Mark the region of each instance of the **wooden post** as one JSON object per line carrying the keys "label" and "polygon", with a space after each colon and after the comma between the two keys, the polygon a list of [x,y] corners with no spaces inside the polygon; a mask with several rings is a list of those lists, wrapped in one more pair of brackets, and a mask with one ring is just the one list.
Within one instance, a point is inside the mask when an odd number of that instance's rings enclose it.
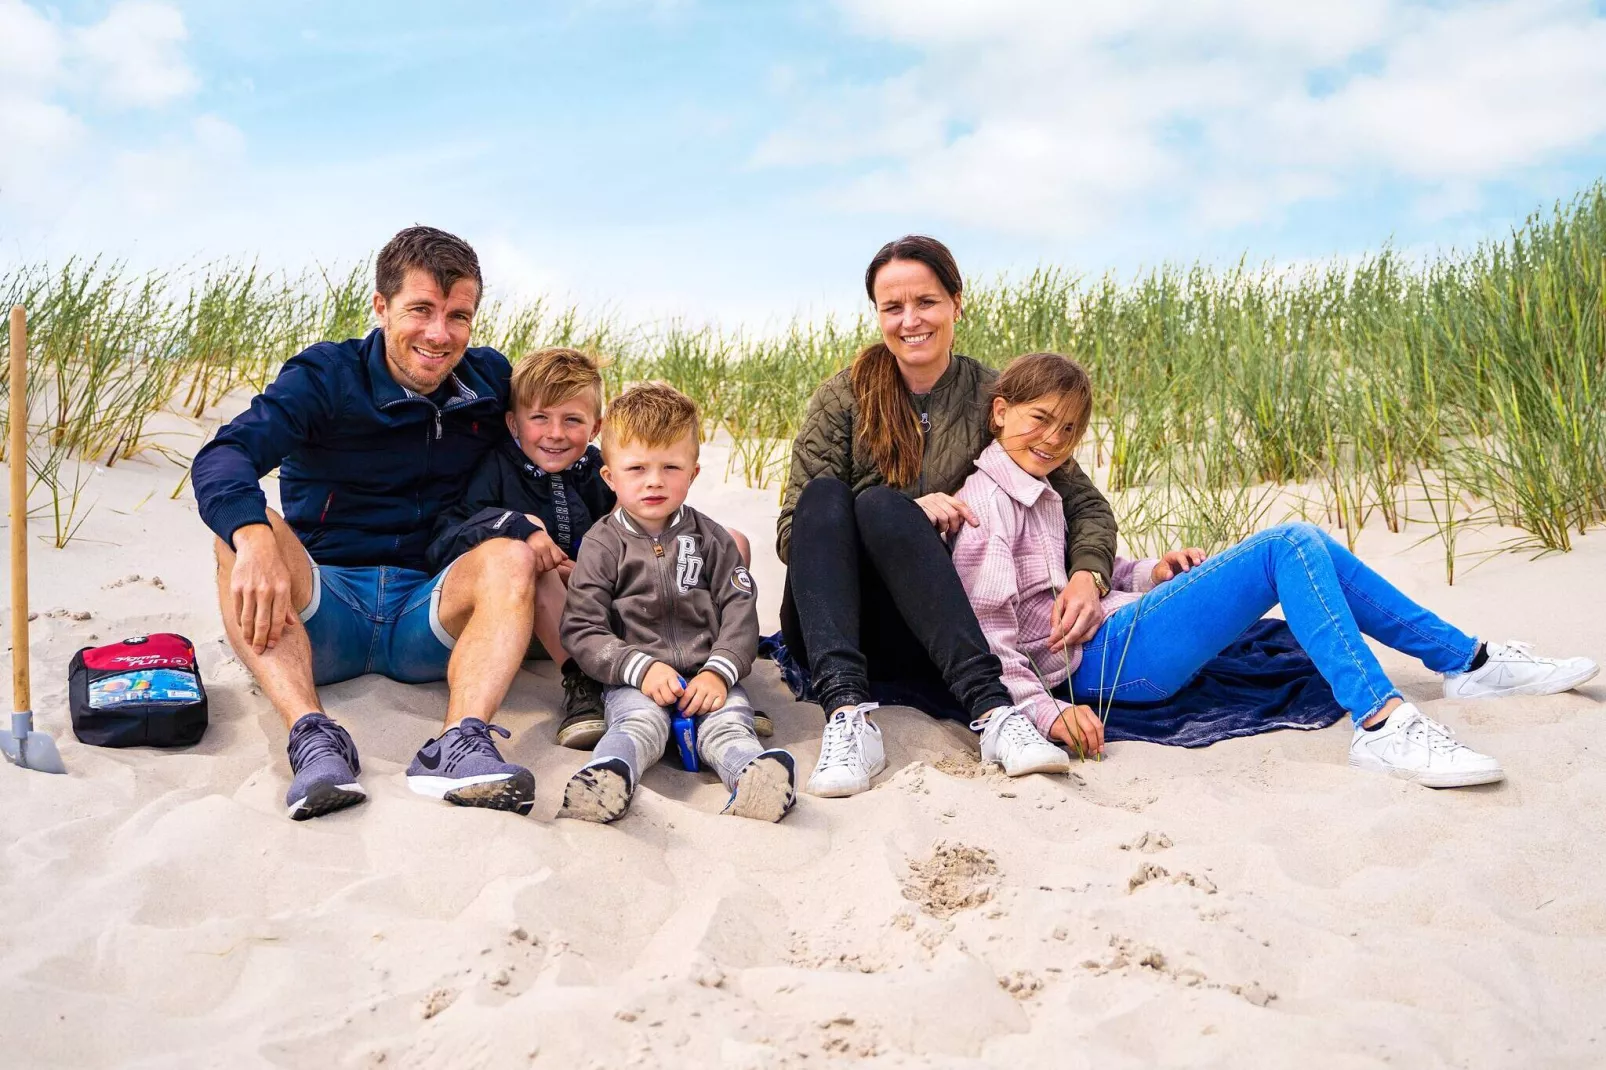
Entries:
{"label": "wooden post", "polygon": [[12,631],[13,635],[13,712],[31,711],[29,645],[27,542],[27,426],[28,410],[27,399],[28,353],[25,309],[17,304],[10,311],[10,414],[9,437]]}

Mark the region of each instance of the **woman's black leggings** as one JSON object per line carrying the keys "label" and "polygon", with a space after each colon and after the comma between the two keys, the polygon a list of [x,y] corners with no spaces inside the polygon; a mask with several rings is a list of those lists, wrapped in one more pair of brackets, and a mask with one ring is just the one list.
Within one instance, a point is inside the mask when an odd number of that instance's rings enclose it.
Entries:
{"label": "woman's black leggings", "polygon": [[[810,669],[815,697],[826,712],[871,700],[870,680],[890,683],[920,706],[919,695],[951,696],[974,717],[1012,701],[1001,680],[1001,664],[989,648],[943,542],[918,504],[885,485],[868,488],[856,497],[845,483],[832,477],[818,477],[805,485],[794,510],[789,565],[780,618],[787,647]],[[929,705],[952,705],[938,698]]]}

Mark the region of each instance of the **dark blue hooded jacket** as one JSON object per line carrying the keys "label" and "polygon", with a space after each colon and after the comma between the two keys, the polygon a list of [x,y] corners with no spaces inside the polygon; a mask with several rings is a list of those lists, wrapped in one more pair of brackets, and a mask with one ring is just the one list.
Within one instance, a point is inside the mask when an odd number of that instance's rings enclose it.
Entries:
{"label": "dark blue hooded jacket", "polygon": [[317,343],[286,362],[274,382],[197,453],[191,473],[202,520],[228,543],[239,527],[268,521],[260,479],[278,466],[283,515],[318,564],[389,566],[428,570],[427,550],[438,513],[455,504],[485,453],[508,438],[503,416],[509,393],[510,366],[504,355],[485,347],[469,348],[445,385],[427,398],[403,387],[389,374],[382,332],[376,328],[363,339]]}

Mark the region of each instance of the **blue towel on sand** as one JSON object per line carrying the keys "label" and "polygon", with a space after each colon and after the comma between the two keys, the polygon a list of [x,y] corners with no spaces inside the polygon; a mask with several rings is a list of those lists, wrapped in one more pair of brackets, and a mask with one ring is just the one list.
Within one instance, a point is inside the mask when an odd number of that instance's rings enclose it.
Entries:
{"label": "blue towel on sand", "polygon": [[[1265,618],[1253,624],[1204,668],[1177,695],[1156,703],[1115,703],[1110,706],[1105,738],[1112,741],[1140,741],[1187,747],[1201,747],[1226,739],[1286,728],[1310,730],[1326,727],[1347,716],[1283,619]],[[947,690],[917,685],[871,681],[872,699],[883,704],[911,706],[934,716],[968,721],[968,716]],[[779,633],[761,639],[759,656],[773,658],[798,701],[810,701],[808,670],[791,657]]]}

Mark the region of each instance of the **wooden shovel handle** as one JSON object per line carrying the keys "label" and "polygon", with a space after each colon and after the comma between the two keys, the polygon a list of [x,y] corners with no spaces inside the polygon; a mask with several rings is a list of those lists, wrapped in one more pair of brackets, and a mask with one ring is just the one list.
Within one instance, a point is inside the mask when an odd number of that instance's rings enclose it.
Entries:
{"label": "wooden shovel handle", "polygon": [[13,712],[23,712],[31,710],[29,647],[27,543],[27,397],[28,352],[25,309],[18,304],[10,310],[10,412],[8,457],[10,477],[10,507]]}

